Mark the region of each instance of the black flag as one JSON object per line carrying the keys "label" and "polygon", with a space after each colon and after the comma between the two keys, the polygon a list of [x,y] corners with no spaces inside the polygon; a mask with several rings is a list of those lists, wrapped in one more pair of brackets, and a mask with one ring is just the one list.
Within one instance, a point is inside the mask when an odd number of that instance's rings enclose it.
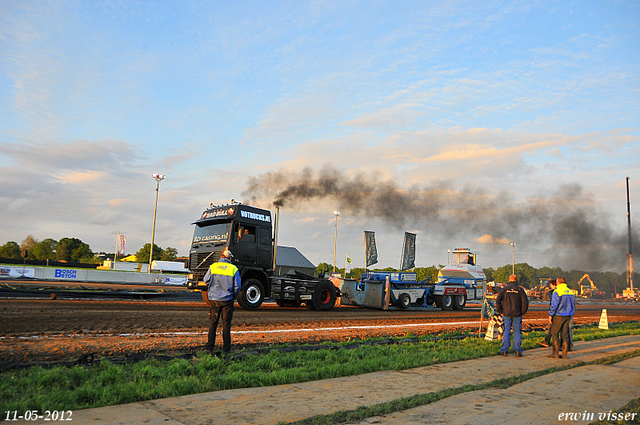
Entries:
{"label": "black flag", "polygon": [[365,255],[365,268],[378,262],[378,258],[376,246],[375,241],[375,233],[371,231],[364,231]]}
{"label": "black flag", "polygon": [[401,270],[407,270],[415,267],[415,248],[416,234],[405,232],[404,244],[403,245],[402,263]]}

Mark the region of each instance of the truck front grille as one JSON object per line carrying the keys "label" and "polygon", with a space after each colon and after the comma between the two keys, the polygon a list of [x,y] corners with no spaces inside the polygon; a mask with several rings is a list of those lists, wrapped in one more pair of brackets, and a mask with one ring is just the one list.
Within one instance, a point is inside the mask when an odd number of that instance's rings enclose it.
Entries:
{"label": "truck front grille", "polygon": [[194,252],[190,254],[190,270],[194,276],[193,281],[198,282],[203,280],[206,273],[210,265],[219,260],[220,256],[220,252],[215,252],[212,254],[209,252]]}

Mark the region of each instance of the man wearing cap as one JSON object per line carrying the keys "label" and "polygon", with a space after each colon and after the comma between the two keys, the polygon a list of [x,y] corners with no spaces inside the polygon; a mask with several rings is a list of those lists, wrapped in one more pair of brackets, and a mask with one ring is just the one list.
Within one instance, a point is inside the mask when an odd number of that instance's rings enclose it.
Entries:
{"label": "man wearing cap", "polygon": [[504,287],[499,293],[496,299],[496,309],[498,313],[503,315],[504,329],[503,337],[500,355],[507,356],[511,343],[511,329],[513,326],[513,348],[518,358],[523,356],[521,347],[522,335],[522,316],[528,311],[529,301],[525,291],[517,282],[517,276],[513,273],[509,278],[509,284]]}
{"label": "man wearing cap", "polygon": [[210,324],[206,349],[212,353],[215,345],[216,333],[219,320],[222,319],[223,353],[229,353],[231,349],[231,325],[234,308],[234,300],[237,296],[240,290],[241,284],[241,280],[238,268],[229,262],[229,257],[233,257],[228,248],[224,249],[218,262],[211,264],[203,280],[207,285],[207,297],[209,301],[210,311],[209,309]]}
{"label": "man wearing cap", "polygon": [[549,322],[551,325],[551,331],[553,339],[553,347],[552,354],[547,357],[558,358],[560,346],[559,341],[559,334],[562,333],[562,353],[560,358],[566,359],[570,346],[570,325],[575,309],[575,298],[574,293],[568,288],[565,277],[557,277],[557,289],[553,292],[549,312]]}

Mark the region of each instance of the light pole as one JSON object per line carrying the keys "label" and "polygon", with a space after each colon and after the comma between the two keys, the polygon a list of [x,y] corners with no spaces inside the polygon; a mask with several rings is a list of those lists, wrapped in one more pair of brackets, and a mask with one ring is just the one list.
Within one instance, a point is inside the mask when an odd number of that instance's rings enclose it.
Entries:
{"label": "light pole", "polygon": [[160,181],[164,179],[166,175],[155,173],[151,175],[157,181],[156,190],[155,203],[153,220],[152,235],[150,249],[149,260],[148,273],[151,273],[153,254],[154,241],[155,231],[156,217],[158,200],[159,186]]}
{"label": "light pole", "polygon": [[337,235],[338,217],[340,214],[340,212],[336,210],[335,212],[334,210],[335,222],[335,229],[334,248],[334,253],[333,268],[333,272],[337,271],[336,270],[336,262],[337,242]]}
{"label": "light pole", "polygon": [[509,244],[512,246],[513,257],[512,258],[512,274],[515,274],[515,251],[516,243],[511,242],[513,243]]}

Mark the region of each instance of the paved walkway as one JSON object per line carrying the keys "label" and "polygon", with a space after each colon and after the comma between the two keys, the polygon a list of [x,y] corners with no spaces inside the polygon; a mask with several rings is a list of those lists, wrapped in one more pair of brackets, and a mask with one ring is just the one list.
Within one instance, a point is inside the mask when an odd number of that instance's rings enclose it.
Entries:
{"label": "paved walkway", "polygon": [[[78,411],[73,412],[73,422],[80,424],[156,424],[179,425],[214,424],[274,424],[299,420],[315,415],[355,409],[418,394],[429,393],[470,384],[479,384],[545,369],[553,365],[574,364],[581,361],[587,362],[621,353],[640,349],[640,336],[625,336],[586,342],[576,342],[568,360],[546,358],[551,350],[544,348],[528,350],[523,358],[498,356],[430,366],[403,371],[392,371],[303,383],[260,388],[229,390]],[[401,424],[444,423],[477,424],[508,424],[589,423],[598,419],[598,414],[613,412],[640,396],[640,356],[608,366],[596,365],[585,366],[532,379],[504,390],[492,389],[466,393],[420,407],[382,417],[369,418],[361,423]],[[594,420],[557,420],[562,413],[595,414]]]}

